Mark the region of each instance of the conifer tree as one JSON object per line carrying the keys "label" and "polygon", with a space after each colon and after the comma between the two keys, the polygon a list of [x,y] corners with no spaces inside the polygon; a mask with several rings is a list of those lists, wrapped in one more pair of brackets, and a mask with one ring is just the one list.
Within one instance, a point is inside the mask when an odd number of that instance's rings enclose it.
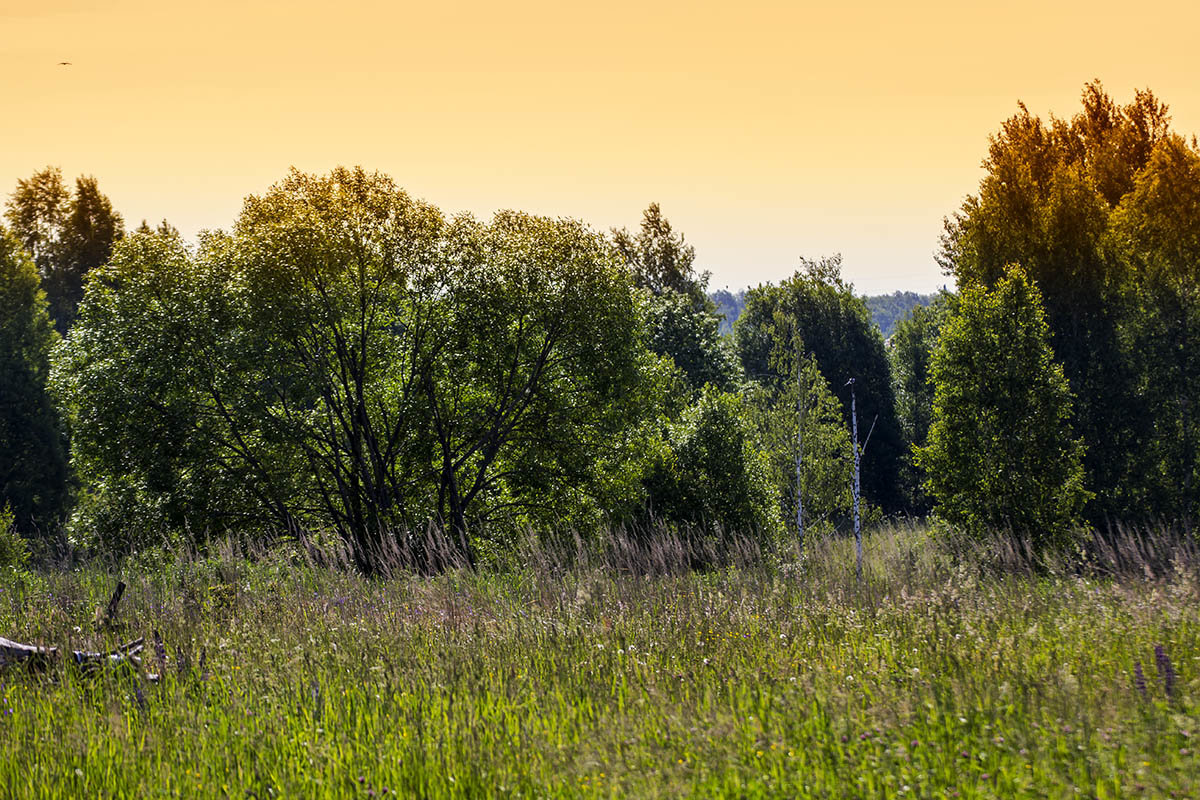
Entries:
{"label": "conifer tree", "polygon": [[48,316],[45,296],[40,287],[36,268],[17,240],[0,229],[0,509],[10,506],[15,527],[23,533],[53,525],[62,513],[66,497],[67,463],[62,433],[54,407],[46,391],[50,352],[58,338]]}

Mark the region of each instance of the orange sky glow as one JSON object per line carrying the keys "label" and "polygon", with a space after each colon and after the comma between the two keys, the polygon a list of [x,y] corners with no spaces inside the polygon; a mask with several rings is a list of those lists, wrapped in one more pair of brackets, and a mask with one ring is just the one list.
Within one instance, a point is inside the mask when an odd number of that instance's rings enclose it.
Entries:
{"label": "orange sky glow", "polygon": [[766,2],[570,2],[449,0],[438,3],[217,0],[201,4],[137,0],[0,0],[0,73],[7,116],[0,132],[0,193],[45,165],[60,165],[67,177],[92,173],[130,225],[166,218],[190,237],[203,228],[229,227],[246,194],[262,191],[293,166],[313,173],[356,163],[388,173],[410,192],[451,212],[466,210],[485,217],[501,207],[583,219],[599,229],[635,225],[651,200],[697,248],[699,266],[712,272],[711,288],[738,288],[788,276],[800,257],[842,252],[845,273],[861,292],[934,289],[947,281],[932,260],[943,219],[977,186],[988,135],[1023,101],[1037,114],[1073,115],[1084,83],[1098,77],[1119,103],[1146,86],[1170,105],[1176,131],[1200,133],[1200,58],[1194,50],[1200,3],[1168,1],[1136,7],[1110,2]]}

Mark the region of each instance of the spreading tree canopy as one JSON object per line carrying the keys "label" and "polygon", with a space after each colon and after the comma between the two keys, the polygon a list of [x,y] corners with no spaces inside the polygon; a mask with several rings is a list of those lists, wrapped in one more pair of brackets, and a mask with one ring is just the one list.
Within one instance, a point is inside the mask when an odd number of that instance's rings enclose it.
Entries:
{"label": "spreading tree canopy", "polygon": [[643,345],[636,297],[629,276],[606,238],[578,223],[503,211],[486,224],[465,215],[448,220],[434,207],[409,197],[383,175],[339,169],[324,177],[294,173],[261,196],[250,197],[231,233],[207,235],[194,253],[173,233],[140,232],[121,244],[108,265],[94,273],[57,377],[69,402],[79,460],[89,480],[83,510],[100,529],[123,508],[158,509],[159,525],[198,533],[215,528],[305,532],[335,530],[365,570],[377,564],[379,554],[430,521],[452,532],[460,557],[470,557],[469,535],[479,524],[594,515],[623,484],[604,471],[627,441],[659,363]]}

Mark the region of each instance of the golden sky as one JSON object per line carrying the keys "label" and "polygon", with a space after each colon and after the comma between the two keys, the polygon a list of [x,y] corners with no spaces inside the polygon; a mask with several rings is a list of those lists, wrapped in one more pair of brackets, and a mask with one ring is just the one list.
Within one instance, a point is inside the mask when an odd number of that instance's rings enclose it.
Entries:
{"label": "golden sky", "polygon": [[650,200],[697,246],[699,264],[713,272],[711,288],[740,287],[790,275],[799,257],[843,252],[846,274],[862,292],[933,289],[945,281],[932,259],[943,217],[977,187],[988,134],[1023,101],[1036,113],[1074,114],[1083,83],[1098,77],[1120,103],[1145,86],[1170,105],[1177,131],[1200,132],[1200,2],[1027,2],[634,2],[572,3],[566,0],[378,2],[111,0],[0,0],[0,84],[5,112],[0,128],[0,193],[46,164],[60,165],[66,175],[93,174],[129,223],[166,218],[186,234],[231,224],[246,194],[263,190],[293,166],[309,172],[356,164],[390,173],[408,191],[448,210],[488,215],[499,207],[581,218],[599,228],[635,225]]}

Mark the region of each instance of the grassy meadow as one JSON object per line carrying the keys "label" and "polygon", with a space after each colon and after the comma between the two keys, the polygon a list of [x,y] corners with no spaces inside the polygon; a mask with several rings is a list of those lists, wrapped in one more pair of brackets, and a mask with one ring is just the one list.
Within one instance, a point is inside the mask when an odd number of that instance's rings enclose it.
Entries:
{"label": "grassy meadow", "polygon": [[[1161,537],[1089,548],[1086,568],[1027,564],[1015,550],[998,545],[953,552],[919,528],[894,527],[869,535],[864,580],[854,580],[852,547],[844,539],[818,543],[804,559],[742,555],[729,567],[691,572],[671,544],[556,557],[550,548],[529,548],[522,567],[372,580],[312,563],[285,548],[247,559],[226,546],[205,557],[159,553],[121,566],[6,576],[0,584],[0,634],[21,641],[95,647],[160,631],[167,648],[165,666],[148,645],[144,667],[164,674],[157,685],[114,672],[87,679],[65,670],[38,677],[9,668],[0,687],[0,795],[14,797],[830,797],[1192,797],[1200,795],[1200,560],[1194,550]],[[116,630],[97,634],[92,619],[119,576],[129,583]]]}

